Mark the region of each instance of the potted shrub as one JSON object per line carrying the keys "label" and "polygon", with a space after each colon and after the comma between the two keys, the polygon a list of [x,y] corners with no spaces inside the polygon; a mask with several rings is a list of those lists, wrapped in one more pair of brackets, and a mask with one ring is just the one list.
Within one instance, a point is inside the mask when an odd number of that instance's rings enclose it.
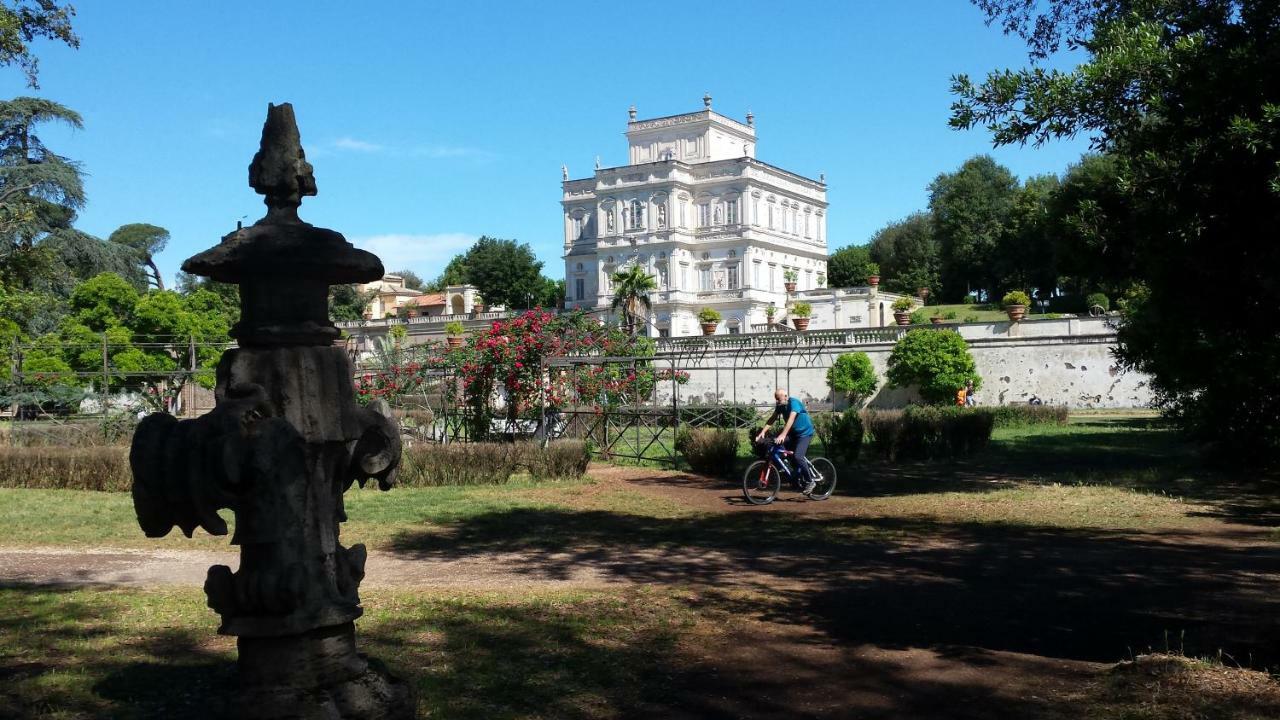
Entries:
{"label": "potted shrub", "polygon": [[1002,298],[1002,304],[1011,322],[1018,322],[1023,319],[1030,304],[1030,298],[1026,292],[1016,290],[1008,293]]}
{"label": "potted shrub", "polygon": [[823,273],[818,273],[816,277],[816,282],[819,288],[825,287],[826,283],[826,275]]}
{"label": "potted shrub", "polygon": [[452,348],[459,347],[463,344],[464,327],[460,321],[451,321],[445,324],[446,337],[448,346]]}
{"label": "potted shrub", "polygon": [[891,307],[895,320],[899,326],[904,326],[909,325],[911,320],[911,310],[913,306],[912,300],[908,297],[903,296],[894,301]]}
{"label": "potted shrub", "polygon": [[765,311],[767,322],[767,330],[771,331],[777,310],[776,306],[772,302],[766,307]]}
{"label": "potted shrub", "polygon": [[783,271],[784,285],[787,293],[794,293],[796,289],[796,285],[798,277],[798,272],[793,269],[787,269]]}
{"label": "potted shrub", "polygon": [[721,314],[713,308],[704,308],[698,312],[698,318],[704,335],[714,335],[718,325],[722,318]]}
{"label": "potted shrub", "polygon": [[1099,292],[1088,294],[1085,300],[1088,312],[1092,316],[1100,316],[1106,314],[1110,309],[1110,300],[1106,294]]}
{"label": "potted shrub", "polygon": [[474,295],[473,304],[473,313],[480,313],[484,312],[485,303],[483,299],[478,293]]}
{"label": "potted shrub", "polygon": [[880,283],[879,267],[877,263],[871,262],[866,265],[868,273],[867,279],[868,283],[872,288],[877,287]]}
{"label": "potted shrub", "polygon": [[799,302],[792,307],[791,312],[792,322],[796,330],[801,331],[807,330],[812,312],[812,308],[810,304],[806,302]]}

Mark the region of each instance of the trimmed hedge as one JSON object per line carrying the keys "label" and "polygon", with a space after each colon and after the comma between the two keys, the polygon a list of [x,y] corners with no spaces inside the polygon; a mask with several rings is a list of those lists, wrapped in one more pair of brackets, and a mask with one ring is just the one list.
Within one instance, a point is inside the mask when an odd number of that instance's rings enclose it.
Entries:
{"label": "trimmed hedge", "polygon": [[489,442],[411,445],[404,450],[397,482],[404,487],[426,487],[504,484],[523,471],[536,480],[575,479],[585,474],[591,455],[587,442],[575,440],[562,440],[550,443],[545,450],[535,443],[511,443]]}
{"label": "trimmed hedge", "polygon": [[989,442],[995,421],[995,414],[989,408],[964,408],[949,406],[911,406],[903,410],[865,410],[862,417],[871,450],[881,459],[887,461],[942,459],[963,457],[983,449]]}
{"label": "trimmed hedge", "polygon": [[726,475],[732,473],[735,468],[739,439],[737,430],[725,430],[709,428],[692,428],[682,427],[677,434],[674,447],[684,458],[695,472],[710,475]]}
{"label": "trimmed hedge", "polygon": [[[397,484],[406,487],[426,487],[455,485],[504,484],[517,474],[526,473],[536,480],[575,479],[584,476],[592,455],[586,442],[572,440],[551,442],[545,450],[535,443],[486,443],[416,444],[404,449]],[[131,490],[132,477],[128,459],[129,448],[118,447],[74,448],[60,447],[0,448],[0,487],[113,491]]]}
{"label": "trimmed hedge", "polygon": [[103,491],[127,491],[131,488],[132,478],[128,457],[129,449],[124,447],[14,447],[0,448],[0,486],[11,488],[71,489]]}
{"label": "trimmed hedge", "polygon": [[982,408],[980,409],[994,413],[994,427],[1015,427],[1044,424],[1051,424],[1062,425],[1067,423],[1069,412],[1067,406],[1033,405],[1008,405]]}

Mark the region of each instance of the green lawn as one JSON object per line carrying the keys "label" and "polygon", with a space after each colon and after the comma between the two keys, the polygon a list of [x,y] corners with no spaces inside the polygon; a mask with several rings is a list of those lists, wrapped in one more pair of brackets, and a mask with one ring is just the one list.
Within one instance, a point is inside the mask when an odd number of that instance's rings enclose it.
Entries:
{"label": "green lawn", "polygon": [[[1070,424],[996,429],[991,447],[974,458],[952,463],[866,464],[842,471],[838,496],[855,496],[858,502],[840,507],[850,527],[791,519],[776,519],[770,529],[821,538],[843,533],[859,533],[854,518],[928,519],[948,522],[1135,529],[1196,526],[1212,516],[1229,517],[1247,512],[1270,513],[1270,494],[1251,490],[1198,466],[1193,449],[1155,417],[1096,414],[1074,417]],[[619,483],[585,481],[545,482],[518,481],[502,486],[398,488],[386,493],[370,489],[350,491],[345,497],[350,520],[342,527],[344,541],[366,543],[371,549],[394,548],[407,536],[440,536],[461,522],[480,517],[522,517],[546,527],[547,538],[565,534],[548,518],[561,518],[571,525],[586,512],[618,519],[607,527],[622,534],[637,532],[651,545],[706,533],[730,545],[751,527],[726,525],[724,519],[662,494]],[[3,544],[89,546],[164,549],[229,549],[228,539],[199,532],[190,540],[175,531],[163,539],[146,539],[137,527],[129,494],[63,490],[0,489],[0,527],[7,528]],[[657,538],[643,521],[629,528],[627,519],[683,519],[687,522],[659,526],[672,538]],[[745,430],[738,465],[749,462]],[[732,476],[722,481],[728,493],[736,481]],[[1252,505],[1240,503],[1245,496],[1256,500]]]}
{"label": "green lawn", "polygon": [[[678,640],[695,632],[696,613],[674,592],[629,588],[611,592],[529,592],[513,593],[363,592],[366,615],[359,623],[362,650],[387,662],[394,672],[410,678],[417,690],[421,718],[606,718],[636,713],[662,693]],[[0,690],[0,717],[53,719],[108,718],[119,720],[180,717],[201,720],[232,717],[224,697],[234,690],[234,639],[216,635],[217,620],[199,589],[139,590],[0,588],[0,667],[6,679]]]}

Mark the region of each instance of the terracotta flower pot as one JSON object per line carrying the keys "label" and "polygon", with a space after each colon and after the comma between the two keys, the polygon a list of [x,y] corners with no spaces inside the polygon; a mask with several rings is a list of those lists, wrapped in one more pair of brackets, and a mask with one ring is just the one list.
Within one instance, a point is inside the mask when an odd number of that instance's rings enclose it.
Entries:
{"label": "terracotta flower pot", "polygon": [[810,318],[804,317],[796,317],[791,319],[796,331],[806,331],[810,322]]}
{"label": "terracotta flower pot", "polygon": [[868,278],[868,282],[870,286],[878,286],[880,283],[880,275],[870,275]]}
{"label": "terracotta flower pot", "polygon": [[796,289],[797,285],[795,282],[785,282],[784,286],[787,293],[794,293]]}
{"label": "terracotta flower pot", "polygon": [[1006,312],[1011,322],[1020,322],[1025,316],[1027,309],[1025,305],[1018,305],[1012,304],[1006,306]]}
{"label": "terracotta flower pot", "polygon": [[931,323],[936,325],[939,324],[943,324],[944,318],[938,316],[934,316],[930,318]]}
{"label": "terracotta flower pot", "polygon": [[704,335],[714,335],[719,323],[701,323],[701,328]]}
{"label": "terracotta flower pot", "polygon": [[910,324],[910,312],[903,312],[895,311],[893,315],[898,325],[905,326]]}
{"label": "terracotta flower pot", "polygon": [[449,336],[446,338],[448,347],[453,348],[461,347],[463,343],[463,338],[459,336]]}

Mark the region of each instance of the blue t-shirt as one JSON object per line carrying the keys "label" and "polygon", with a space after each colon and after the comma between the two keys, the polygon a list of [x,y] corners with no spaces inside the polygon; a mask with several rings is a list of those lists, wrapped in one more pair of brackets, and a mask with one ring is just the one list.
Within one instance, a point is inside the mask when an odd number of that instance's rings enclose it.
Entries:
{"label": "blue t-shirt", "polygon": [[798,437],[807,437],[814,434],[814,427],[805,407],[801,401],[793,397],[785,404],[779,404],[774,411],[785,421],[789,413],[796,413],[796,418],[792,426],[792,432]]}

